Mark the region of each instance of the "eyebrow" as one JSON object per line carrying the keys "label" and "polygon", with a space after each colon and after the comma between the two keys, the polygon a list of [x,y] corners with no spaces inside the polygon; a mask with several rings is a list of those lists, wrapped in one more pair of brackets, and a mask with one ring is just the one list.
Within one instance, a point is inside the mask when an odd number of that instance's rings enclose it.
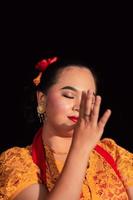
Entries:
{"label": "eyebrow", "polygon": [[[71,86],[66,86],[60,89],[62,90],[67,89],[77,92],[78,90],[75,88]],[[96,96],[96,93],[93,92],[93,95]]]}
{"label": "eyebrow", "polygon": [[68,89],[74,91],[78,92],[77,91],[77,89],[71,86],[66,86],[62,88],[61,89],[61,90]]}

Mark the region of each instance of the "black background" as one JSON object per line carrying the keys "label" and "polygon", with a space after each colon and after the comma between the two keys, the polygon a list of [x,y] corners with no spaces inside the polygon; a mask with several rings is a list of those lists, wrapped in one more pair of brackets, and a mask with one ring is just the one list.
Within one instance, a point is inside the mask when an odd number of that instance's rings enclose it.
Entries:
{"label": "black background", "polygon": [[55,52],[59,52],[65,55],[73,55],[79,57],[84,57],[97,68],[102,84],[101,93],[103,97],[103,110],[108,107],[112,109],[112,115],[107,125],[103,136],[113,138],[118,144],[133,152],[132,127],[133,124],[132,119],[133,106],[132,83],[133,78],[132,74],[133,60],[132,61],[133,53],[132,24],[131,5],[119,4],[120,5],[98,3],[94,5],[88,5],[84,3],[80,4],[76,4],[68,3],[63,5],[55,3],[44,4],[38,2],[38,4],[24,4],[14,5],[11,3],[3,7],[4,11],[2,15],[1,32],[1,118],[1,127],[0,152],[12,146],[24,146],[31,143],[35,130],[36,125],[31,127],[24,121],[23,114],[24,82],[32,77],[32,71],[36,62],[47,52],[51,51]]}

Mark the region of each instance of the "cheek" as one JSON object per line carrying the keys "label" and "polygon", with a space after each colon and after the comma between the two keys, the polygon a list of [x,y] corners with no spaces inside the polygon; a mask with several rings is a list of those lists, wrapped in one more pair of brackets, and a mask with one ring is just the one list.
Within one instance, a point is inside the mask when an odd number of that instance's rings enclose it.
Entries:
{"label": "cheek", "polygon": [[70,111],[71,105],[71,103],[70,103],[64,98],[57,96],[52,96],[48,98],[47,109],[48,113],[54,114],[54,116],[58,114],[58,113],[60,114],[65,113],[69,111]]}

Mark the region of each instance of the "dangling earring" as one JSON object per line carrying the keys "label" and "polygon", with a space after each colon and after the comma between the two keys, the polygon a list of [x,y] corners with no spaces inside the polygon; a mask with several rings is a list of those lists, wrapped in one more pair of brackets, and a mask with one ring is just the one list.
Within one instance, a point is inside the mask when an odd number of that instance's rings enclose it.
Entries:
{"label": "dangling earring", "polygon": [[45,108],[44,103],[37,106],[37,111],[40,122],[41,123],[43,123],[45,118],[45,111],[46,113]]}

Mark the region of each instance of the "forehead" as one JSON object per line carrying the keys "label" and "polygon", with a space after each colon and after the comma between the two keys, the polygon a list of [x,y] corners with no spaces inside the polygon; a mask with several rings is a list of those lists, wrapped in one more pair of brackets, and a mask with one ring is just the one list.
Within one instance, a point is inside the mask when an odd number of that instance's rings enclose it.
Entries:
{"label": "forehead", "polygon": [[94,78],[90,70],[84,67],[81,67],[72,66],[65,68],[59,73],[57,81],[56,86],[62,87],[67,86],[72,86],[76,88],[78,90],[82,90],[80,91],[91,89],[94,91],[96,90],[96,88]]}

